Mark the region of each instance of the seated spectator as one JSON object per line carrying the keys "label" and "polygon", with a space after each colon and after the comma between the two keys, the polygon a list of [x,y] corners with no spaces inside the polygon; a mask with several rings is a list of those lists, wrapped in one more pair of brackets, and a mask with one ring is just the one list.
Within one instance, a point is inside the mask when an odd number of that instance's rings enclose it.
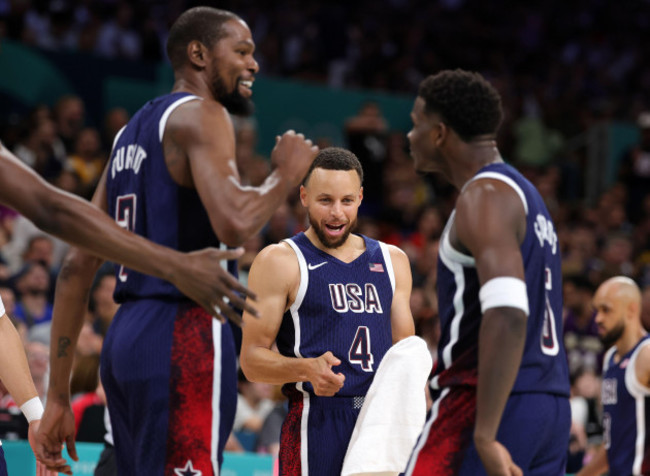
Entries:
{"label": "seated spectator", "polygon": [[50,277],[45,266],[39,263],[33,262],[25,265],[22,271],[14,278],[15,288],[18,295],[18,300],[15,306],[14,317],[18,320],[24,322],[32,333],[37,326],[49,327],[51,325],[52,313],[52,304],[47,300],[50,293]]}
{"label": "seated spectator", "polygon": [[238,371],[238,390],[239,390],[236,413],[233,427],[233,431],[244,448],[249,451],[253,451],[256,445],[257,436],[262,428],[265,419],[274,408],[274,404],[271,398],[272,385],[261,383],[253,383],[248,381],[241,370]]}

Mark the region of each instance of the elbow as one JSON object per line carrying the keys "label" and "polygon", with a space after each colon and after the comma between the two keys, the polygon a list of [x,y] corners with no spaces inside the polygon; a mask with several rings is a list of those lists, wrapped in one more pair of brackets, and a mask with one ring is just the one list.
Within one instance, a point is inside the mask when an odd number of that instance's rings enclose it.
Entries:
{"label": "elbow", "polygon": [[240,357],[240,363],[241,369],[243,373],[247,380],[251,382],[258,383],[262,382],[262,381],[258,372],[256,372],[255,367],[251,361],[251,359],[246,349],[242,348],[242,351]]}

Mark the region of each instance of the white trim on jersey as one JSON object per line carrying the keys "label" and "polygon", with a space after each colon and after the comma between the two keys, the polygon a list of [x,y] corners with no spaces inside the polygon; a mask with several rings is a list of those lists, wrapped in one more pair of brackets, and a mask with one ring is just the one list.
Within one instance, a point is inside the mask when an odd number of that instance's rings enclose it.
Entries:
{"label": "white trim on jersey", "polygon": [[190,95],[181,98],[171,104],[165,111],[161,117],[159,124],[159,140],[162,142],[167,120],[173,111],[179,106],[189,101],[194,100],[202,100],[200,96]]}
{"label": "white trim on jersey", "polygon": [[441,393],[437,400],[432,405],[429,418],[425,424],[421,434],[411,456],[406,470],[404,474],[408,476],[412,475],[416,461],[422,448],[423,448],[428,439],[431,428],[438,416],[440,404],[450,391],[450,388],[445,388]]}
{"label": "white trim on jersey", "polygon": [[125,124],[117,133],[114,138],[112,146],[112,150],[114,150],[116,144],[127,126]]}
{"label": "white trim on jersey", "polygon": [[472,182],[477,180],[486,178],[491,179],[499,180],[507,184],[514,189],[519,196],[522,201],[525,211],[526,215],[528,215],[528,208],[527,201],[525,195],[523,191],[517,183],[511,178],[503,174],[498,172],[487,171],[478,174],[465,184],[461,192]]}
{"label": "white trim on jersey", "polygon": [[462,264],[451,260],[443,253],[439,254],[445,266],[453,273],[456,285],[456,290],[453,301],[455,313],[450,326],[450,337],[449,342],[445,346],[442,353],[443,362],[446,368],[449,368],[452,362],[452,354],[453,346],[458,342],[460,325],[465,311],[463,299],[463,295],[465,290],[465,278]]}
{"label": "white trim on jersey", "polygon": [[220,405],[221,375],[222,371],[221,366],[221,350],[222,348],[221,341],[222,323],[216,319],[212,319],[212,327],[214,356],[213,369],[212,409],[211,461],[215,476],[219,476],[218,450],[220,431]]}
{"label": "white trim on jersey", "polygon": [[625,386],[631,396],[635,398],[636,412],[636,430],[637,432],[635,446],[635,456],[631,474],[641,474],[641,468],[644,458],[645,449],[646,425],[645,399],[650,395],[650,388],[646,387],[638,380],[635,369],[636,360],[642,348],[650,345],[650,340],[646,340],[636,348],[630,357],[625,370]]}
{"label": "white trim on jersey", "polygon": [[603,358],[603,368],[602,372],[603,374],[607,371],[609,367],[609,363],[614,352],[616,352],[616,348],[617,347],[613,346],[607,350]]}
{"label": "white trim on jersey", "polygon": [[463,266],[470,267],[475,267],[475,260],[472,256],[461,253],[452,246],[449,237],[449,231],[453,223],[456,211],[454,209],[449,219],[447,225],[443,231],[442,238],[440,242],[440,256],[444,255],[448,260],[457,262]]}
{"label": "white trim on jersey", "polygon": [[[303,358],[300,351],[300,322],[299,309],[305,297],[308,285],[309,277],[307,263],[301,251],[292,239],[286,239],[285,242],[291,246],[295,253],[298,261],[300,272],[300,282],[294,303],[290,307],[290,312],[293,320],[295,336],[294,351],[294,355],[299,358]],[[301,418],[301,470],[302,476],[308,476],[309,471],[308,460],[308,421],[310,405],[310,396],[308,392],[303,389],[303,383],[299,381],[296,385],[297,390],[303,394],[303,410]]]}
{"label": "white trim on jersey", "polygon": [[386,270],[388,273],[393,293],[395,292],[395,275],[393,266],[388,246],[382,242],[378,242],[386,265]]}

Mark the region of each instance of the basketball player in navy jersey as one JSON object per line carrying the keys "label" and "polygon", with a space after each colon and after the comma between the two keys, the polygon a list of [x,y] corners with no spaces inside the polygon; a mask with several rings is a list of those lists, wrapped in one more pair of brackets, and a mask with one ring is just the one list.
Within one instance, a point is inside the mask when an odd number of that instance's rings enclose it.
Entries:
{"label": "basketball player in navy jersey", "polygon": [[650,424],[650,338],[641,324],[641,293],[636,283],[628,277],[614,277],[601,284],[593,298],[599,332],[605,347],[613,346],[606,352],[604,359],[601,398],[603,409],[604,442],[590,463],[579,472],[578,476],[598,476],[608,472],[612,475],[650,475],[650,442],[648,430]]}
{"label": "basketball player in navy jersey", "polygon": [[[220,260],[236,258],[242,251],[225,251],[209,249],[189,254],[182,253],[160,246],[127,231],[120,227],[104,213],[78,197],[65,193],[48,184],[32,170],[27,167],[0,143],[0,202],[13,208],[36,224],[40,229],[110,260],[123,263],[133,268],[171,281],[188,296],[212,312],[214,304],[222,302],[225,296],[239,308],[245,306],[244,302],[234,291],[250,295],[234,278],[220,268]],[[6,316],[0,300],[0,377],[14,399],[21,407],[29,422],[29,440],[36,454],[41,447],[37,440],[37,430],[44,410],[34,387],[20,340],[12,324]],[[5,460],[0,446],[0,476],[6,476]],[[51,458],[57,464],[66,463],[60,456]],[[39,474],[45,476],[51,473],[39,467]],[[234,310],[226,309],[227,313],[235,315]]]}
{"label": "basketball player in navy jersey", "polygon": [[497,92],[480,74],[457,70],[441,72],[422,81],[411,115],[414,126],[408,135],[416,170],[440,173],[460,191],[455,208],[442,235],[438,263],[438,291],[441,333],[436,367],[430,384],[434,404],[407,468],[408,475],[521,475],[558,476],[564,474],[570,423],[568,368],[562,341],[562,310],[560,254],[552,220],[539,194],[533,185],[501,158],[495,139],[502,117],[501,101]]}
{"label": "basketball player in navy jersey", "polygon": [[[319,152],[300,188],[300,199],[308,214],[310,226],[308,230],[280,243],[266,247],[255,258],[249,274],[249,287],[257,294],[259,308],[264,317],[258,320],[244,313],[241,366],[250,381],[284,385],[283,391],[289,400],[289,411],[282,428],[279,461],[281,475],[340,475],[347,447],[365,395],[383,356],[393,343],[414,334],[414,325],[409,305],[411,286],[410,264],[405,254],[397,248],[351,232],[356,223],[358,209],[361,203],[363,171],[354,153],[340,148],[327,148]],[[279,352],[271,350],[276,341]]]}
{"label": "basketball player in navy jersey", "polygon": [[[237,246],[261,229],[278,205],[284,202],[289,191],[300,183],[318,149],[300,134],[290,131],[279,137],[270,158],[275,169],[260,187],[243,187],[239,180],[235,159],[235,138],[229,114],[250,112],[251,89],[258,66],[253,55],[255,46],[247,24],[231,12],[205,7],[195,7],[182,14],[171,28],[166,49],[176,76],[172,92],[146,103],[117,135],[109,161],[93,200],[119,223],[145,237],[183,251],[215,245]],[[121,305],[106,336],[102,353],[101,374],[110,413],[119,476],[192,474],[205,476],[219,473],[223,448],[232,427],[236,403],[236,352],[231,327],[215,320],[201,308],[183,298],[173,285],[119,266],[115,298]],[[51,444],[49,450],[56,456],[56,445],[66,440],[75,458],[73,417],[69,405],[69,380],[74,348],[81,325],[89,286],[100,261],[73,249],[66,259],[56,290],[52,337],[57,346],[53,354],[48,403],[41,429]]]}

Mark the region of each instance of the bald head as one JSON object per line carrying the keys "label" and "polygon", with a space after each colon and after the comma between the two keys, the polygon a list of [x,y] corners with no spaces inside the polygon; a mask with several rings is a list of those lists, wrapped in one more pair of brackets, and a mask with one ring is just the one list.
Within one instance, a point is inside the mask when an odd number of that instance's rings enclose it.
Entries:
{"label": "bald head", "polygon": [[625,341],[628,336],[637,336],[641,331],[640,309],[641,295],[639,288],[634,281],[627,277],[619,276],[607,280],[600,285],[593,298],[593,304],[596,311],[596,321],[601,339],[606,347]]}
{"label": "bald head", "polygon": [[602,294],[616,300],[621,303],[631,304],[636,306],[637,310],[640,310],[641,296],[641,292],[637,284],[630,278],[622,276],[617,276],[607,280],[601,284],[595,295]]}

